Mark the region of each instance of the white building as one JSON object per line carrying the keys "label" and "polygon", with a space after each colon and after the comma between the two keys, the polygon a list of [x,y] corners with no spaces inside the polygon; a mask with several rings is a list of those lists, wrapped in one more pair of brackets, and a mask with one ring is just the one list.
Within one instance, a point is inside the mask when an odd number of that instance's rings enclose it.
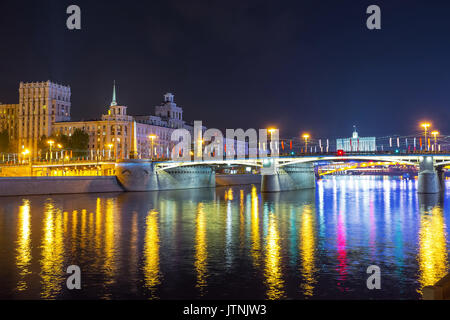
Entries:
{"label": "white building", "polygon": [[358,133],[354,125],[354,130],[353,134],[351,138],[342,138],[336,140],[336,150],[342,150],[345,152],[371,152],[376,151],[376,137],[359,137]]}

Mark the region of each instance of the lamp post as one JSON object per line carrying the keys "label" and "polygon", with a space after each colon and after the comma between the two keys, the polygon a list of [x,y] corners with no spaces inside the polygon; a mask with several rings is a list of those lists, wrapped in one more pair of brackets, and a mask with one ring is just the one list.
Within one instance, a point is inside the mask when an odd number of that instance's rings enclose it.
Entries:
{"label": "lamp post", "polygon": [[157,136],[154,134],[152,134],[148,136],[151,141],[151,152],[150,156],[153,161],[154,147],[154,141]]}
{"label": "lamp post", "polygon": [[426,144],[426,149],[428,150],[427,132],[428,127],[430,127],[430,123],[422,123],[421,125],[424,129],[424,141],[425,139],[424,143]]}
{"label": "lamp post", "polygon": [[63,147],[62,145],[58,143],[57,146],[57,147],[60,151],[61,152],[60,157],[62,158],[63,162],[64,165],[63,153],[63,149],[62,151]]}
{"label": "lamp post", "polygon": [[308,138],[311,136],[307,133],[303,134],[302,136],[305,140],[305,153],[307,153]]}
{"label": "lamp post", "polygon": [[22,152],[24,164],[25,162],[26,158],[25,160],[26,155],[30,154],[30,151],[27,149],[26,149],[23,151]]}
{"label": "lamp post", "polygon": [[54,140],[47,140],[48,145],[49,143],[50,149],[49,147],[50,155],[50,160],[52,160],[52,149],[54,142],[55,144]]}
{"label": "lamp post", "polygon": [[431,133],[434,137],[434,150],[436,153],[437,149],[436,150],[437,142],[437,135],[439,135],[439,132],[435,130],[436,131],[431,132]]}
{"label": "lamp post", "polygon": [[272,138],[273,133],[278,129],[275,128],[269,128],[268,131],[270,134],[270,151],[272,156],[272,151],[273,147]]}

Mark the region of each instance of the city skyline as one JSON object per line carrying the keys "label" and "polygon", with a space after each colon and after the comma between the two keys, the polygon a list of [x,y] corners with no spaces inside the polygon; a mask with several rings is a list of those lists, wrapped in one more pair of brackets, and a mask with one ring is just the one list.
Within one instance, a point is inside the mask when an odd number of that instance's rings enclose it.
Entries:
{"label": "city skyline", "polygon": [[[450,47],[442,40],[450,27],[445,21],[447,4],[428,6],[420,2],[410,2],[407,7],[382,1],[378,4],[383,8],[383,28],[372,32],[365,27],[366,2],[350,6],[323,1],[320,5],[312,3],[301,4],[285,1],[280,3],[261,4],[251,1],[235,6],[224,4],[207,4],[201,1],[187,4],[177,1],[147,3],[135,2],[131,6],[120,3],[78,1],[83,15],[82,30],[72,31],[66,29],[66,2],[41,1],[24,5],[0,5],[5,17],[0,23],[4,48],[0,54],[3,63],[1,67],[0,94],[2,103],[13,103],[17,82],[22,81],[49,80],[70,84],[73,92],[72,103],[78,107],[73,114],[74,119],[90,119],[101,113],[109,103],[111,82],[116,79],[122,99],[137,114],[145,114],[160,97],[161,92],[174,92],[193,119],[208,119],[209,126],[218,128],[279,127],[286,136],[297,136],[301,130],[320,136],[345,136],[355,123],[368,136],[378,136],[386,132],[397,134],[410,131],[411,124],[421,120],[430,120],[444,132],[446,112],[450,97],[447,93],[450,81],[446,72]],[[126,16],[134,17],[123,24],[110,22]],[[419,18],[425,22],[410,26],[410,17]],[[14,18],[20,13],[21,19]]]}
{"label": "city skyline", "polygon": [[[281,0],[277,1],[143,0],[28,0],[0,2],[0,196],[0,299],[18,309],[10,300],[74,300],[110,300],[105,309],[115,312],[114,300],[138,302],[149,315],[162,314],[169,318],[289,318],[304,311],[304,301],[333,301],[335,317],[347,299],[359,303],[365,300],[450,300],[450,129],[448,113],[450,102],[450,53],[448,12],[450,3],[427,1]],[[315,315],[323,311],[313,304]]]}

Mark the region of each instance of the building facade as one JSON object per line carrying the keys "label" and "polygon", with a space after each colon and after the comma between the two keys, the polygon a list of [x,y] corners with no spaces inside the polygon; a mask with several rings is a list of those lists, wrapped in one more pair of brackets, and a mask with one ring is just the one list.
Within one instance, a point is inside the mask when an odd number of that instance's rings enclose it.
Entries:
{"label": "building facade", "polygon": [[344,138],[336,140],[336,150],[342,150],[345,152],[371,152],[376,151],[376,137],[359,137],[358,133],[354,125],[354,130],[353,134],[351,138]]}
{"label": "building facade", "polygon": [[70,102],[71,92],[70,87],[61,85],[48,81],[44,82],[37,82],[25,83],[21,82],[19,88],[19,103],[17,113],[17,144],[20,149],[29,149],[33,155],[37,155],[39,138],[44,135],[49,136],[52,134],[54,122],[70,120]]}
{"label": "building facade", "polygon": [[62,86],[49,81],[45,82],[20,83],[19,94],[19,104],[0,105],[0,127],[8,129],[12,141],[18,146],[17,152],[28,148],[34,157],[38,153],[38,141],[42,136],[63,135],[71,136],[76,129],[81,129],[89,135],[89,145],[88,154],[91,159],[128,159],[135,143],[138,158],[170,158],[173,147],[175,143],[171,141],[172,132],[177,129],[184,128],[193,134],[193,126],[183,121],[183,109],[174,102],[174,95],[170,93],[165,94],[162,103],[155,107],[155,115],[148,115],[132,116],[128,114],[126,106],[118,105],[116,99],[116,88],[114,84],[112,101],[106,113],[99,120],[79,121],[71,121],[70,114],[71,105],[70,100],[71,91],[69,86]]}
{"label": "building facade", "polygon": [[16,137],[17,135],[17,118],[18,104],[1,104],[0,102],[0,131],[4,131],[4,130],[8,131],[9,138],[10,137]]}

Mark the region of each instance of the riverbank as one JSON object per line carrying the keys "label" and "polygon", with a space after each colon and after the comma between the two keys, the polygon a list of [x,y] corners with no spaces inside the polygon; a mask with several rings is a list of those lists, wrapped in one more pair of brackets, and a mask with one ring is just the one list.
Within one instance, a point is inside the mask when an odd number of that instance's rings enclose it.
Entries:
{"label": "riverbank", "polygon": [[122,192],[124,190],[119,184],[115,176],[70,176],[68,177],[14,177],[0,178],[0,196],[31,195],[59,194],[84,193]]}
{"label": "riverbank", "polygon": [[[116,176],[59,176],[51,177],[0,177],[0,196],[40,195],[61,194],[92,193],[121,192],[126,191],[119,182]],[[260,175],[252,174],[242,174],[240,175],[216,175],[216,186],[248,185],[249,184],[260,184],[261,180]]]}

